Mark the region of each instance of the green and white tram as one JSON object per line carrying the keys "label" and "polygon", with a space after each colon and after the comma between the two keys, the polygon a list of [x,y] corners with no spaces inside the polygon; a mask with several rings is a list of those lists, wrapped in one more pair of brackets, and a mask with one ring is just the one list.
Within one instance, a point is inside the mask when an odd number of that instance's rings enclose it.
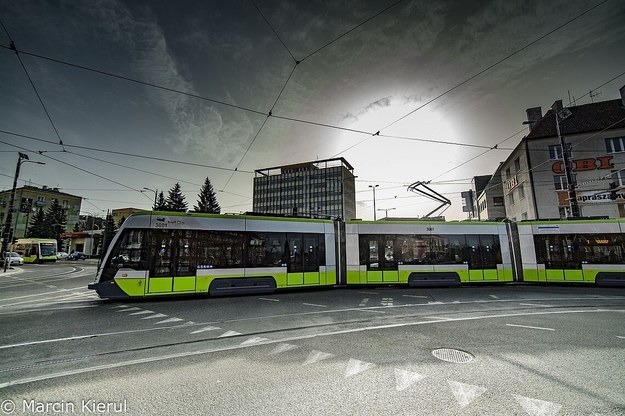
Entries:
{"label": "green and white tram", "polygon": [[346,240],[347,284],[407,284],[411,286],[452,285],[482,282],[506,282],[513,281],[513,275],[505,223],[469,222],[413,221],[394,221],[375,222],[347,221],[345,225]]}
{"label": "green and white tram", "polygon": [[57,259],[57,241],[54,239],[26,238],[24,239],[18,239],[13,246],[13,250],[21,255],[25,263],[32,263],[55,262]]}
{"label": "green and white tram", "polygon": [[588,283],[602,285],[625,285],[625,219],[609,220],[534,221],[517,223],[522,261],[523,281],[530,282],[559,282]]}
{"label": "green and white tram", "polygon": [[224,215],[160,212],[137,213],[127,219],[114,237],[99,269],[95,281],[89,287],[96,290],[101,297],[115,298],[194,294],[225,295],[243,293],[264,293],[278,289],[329,286],[336,284],[334,223],[329,220],[282,218],[242,215]]}

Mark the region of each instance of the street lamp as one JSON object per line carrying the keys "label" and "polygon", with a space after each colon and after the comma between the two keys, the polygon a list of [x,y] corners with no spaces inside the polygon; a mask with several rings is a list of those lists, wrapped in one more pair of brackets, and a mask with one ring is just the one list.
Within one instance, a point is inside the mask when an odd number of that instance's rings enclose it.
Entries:
{"label": "street lamp", "polygon": [[154,192],[154,205],[153,210],[155,206],[156,208],[157,198],[157,189],[153,189],[145,187],[143,187],[141,191],[142,193],[143,191],[144,190]]}
{"label": "street lamp", "polygon": [[377,211],[385,211],[385,218],[388,218],[388,211],[397,209],[395,208],[389,208],[385,209],[377,209]]}
{"label": "street lamp", "polygon": [[378,220],[377,219],[376,212],[376,203],[375,190],[379,185],[377,184],[375,185],[369,185],[370,188],[372,188],[373,194],[373,203],[374,217],[374,221]]}
{"label": "street lamp", "polygon": [[[10,197],[7,215],[6,218],[2,235],[3,238],[2,243],[2,255],[4,256],[7,251],[9,241],[12,241],[12,217],[15,209],[14,206],[16,189],[20,171],[21,164],[30,162],[43,165],[45,162],[30,161],[28,155],[24,153],[18,152],[18,160],[16,168],[12,190]],[[4,264],[4,273],[7,269],[8,259],[5,259]]]}

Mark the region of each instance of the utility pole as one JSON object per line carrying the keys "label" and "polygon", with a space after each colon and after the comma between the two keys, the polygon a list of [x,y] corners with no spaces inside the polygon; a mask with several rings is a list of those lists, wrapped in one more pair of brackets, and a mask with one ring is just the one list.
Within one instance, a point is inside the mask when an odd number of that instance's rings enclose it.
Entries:
{"label": "utility pole", "polygon": [[373,207],[374,217],[374,221],[377,221],[376,210],[376,203],[375,190],[379,185],[377,184],[375,185],[369,185],[370,188],[372,188],[373,194]]}
{"label": "utility pole", "polygon": [[557,132],[561,147],[564,168],[567,185],[569,204],[572,218],[579,218],[581,215],[578,203],[577,204],[575,185],[572,176],[567,146],[564,136],[561,133],[559,121],[561,117],[565,118],[564,112],[569,110],[564,109],[558,112],[554,111],[556,123]]}
{"label": "utility pole", "polygon": [[[29,161],[28,155],[24,153],[18,152],[18,159],[11,193],[8,208],[7,214],[2,234],[2,248],[1,255],[5,256],[8,250],[8,244],[12,241],[13,235],[12,230],[13,213],[15,210],[14,206],[17,183],[19,176],[21,164]],[[8,258],[5,258],[4,265],[4,272],[6,272],[8,264]],[[42,162],[33,162],[31,163],[46,164]]]}

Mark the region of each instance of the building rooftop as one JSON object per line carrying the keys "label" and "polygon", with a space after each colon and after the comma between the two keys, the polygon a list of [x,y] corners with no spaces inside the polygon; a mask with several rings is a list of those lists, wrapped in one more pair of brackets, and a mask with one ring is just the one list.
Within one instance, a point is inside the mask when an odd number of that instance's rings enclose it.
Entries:
{"label": "building rooftop", "polygon": [[[561,135],[567,135],[614,129],[625,128],[625,108],[621,99],[611,100],[570,107],[566,107],[572,114],[560,122]],[[555,114],[551,108],[532,128],[526,139],[536,139],[557,136]]]}

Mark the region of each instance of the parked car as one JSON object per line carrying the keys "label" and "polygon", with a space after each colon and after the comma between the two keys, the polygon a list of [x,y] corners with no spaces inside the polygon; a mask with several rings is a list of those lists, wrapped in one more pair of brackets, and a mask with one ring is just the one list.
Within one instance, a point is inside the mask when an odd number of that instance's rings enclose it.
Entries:
{"label": "parked car", "polygon": [[14,252],[9,252],[11,253],[4,253],[1,260],[0,259],[0,264],[4,265],[5,260],[8,256],[9,258],[9,265],[23,265],[23,260],[22,256],[18,253]]}
{"label": "parked car", "polygon": [[68,258],[69,254],[65,252],[57,252],[56,256],[58,260],[64,260]]}
{"label": "parked car", "polygon": [[67,258],[67,260],[84,260],[89,258],[89,256],[83,252],[72,252]]}

